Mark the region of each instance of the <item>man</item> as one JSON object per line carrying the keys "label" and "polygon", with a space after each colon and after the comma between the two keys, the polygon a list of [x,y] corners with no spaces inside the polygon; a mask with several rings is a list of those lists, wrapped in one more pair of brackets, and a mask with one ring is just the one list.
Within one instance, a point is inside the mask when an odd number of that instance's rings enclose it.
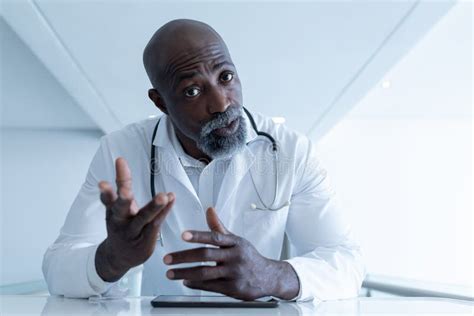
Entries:
{"label": "man", "polygon": [[[162,117],[133,124],[102,138],[100,147],[92,162],[85,182],[72,206],[58,240],[46,251],[42,268],[51,293],[74,297],[109,294],[123,276],[132,268],[143,264],[142,295],[181,294],[200,294],[211,291],[246,300],[269,296],[284,300],[335,299],[356,296],[364,276],[359,250],[328,186],[326,175],[317,160],[314,147],[308,139],[266,118],[244,112],[240,80],[224,41],[211,27],[201,22],[189,20],[175,20],[166,24],[155,33],[144,50],[143,58],[146,71],[153,87],[147,95],[163,113]],[[285,233],[288,237],[292,259],[279,260]]]}

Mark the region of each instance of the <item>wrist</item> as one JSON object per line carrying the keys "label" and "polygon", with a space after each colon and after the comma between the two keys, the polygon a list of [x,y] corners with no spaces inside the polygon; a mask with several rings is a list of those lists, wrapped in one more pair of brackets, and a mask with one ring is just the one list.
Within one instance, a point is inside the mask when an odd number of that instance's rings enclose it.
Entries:
{"label": "wrist", "polygon": [[109,282],[114,282],[118,280],[130,269],[124,265],[120,263],[120,261],[114,254],[115,252],[111,250],[111,248],[108,243],[107,238],[98,246],[95,257],[95,266],[97,273],[104,281]]}
{"label": "wrist", "polygon": [[298,296],[300,289],[300,284],[299,279],[295,271],[292,266],[288,262],[284,261],[270,260],[273,267],[272,272],[272,279],[273,281],[271,295],[280,299],[285,300],[291,300]]}

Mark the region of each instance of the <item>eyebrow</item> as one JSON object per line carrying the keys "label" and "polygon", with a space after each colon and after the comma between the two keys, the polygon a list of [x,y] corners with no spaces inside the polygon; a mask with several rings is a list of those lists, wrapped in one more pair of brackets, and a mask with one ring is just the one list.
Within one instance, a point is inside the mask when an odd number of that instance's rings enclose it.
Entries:
{"label": "eyebrow", "polygon": [[220,62],[212,66],[213,71],[215,71],[225,66],[233,66],[231,67],[235,66],[230,62],[226,60],[221,62]]}
{"label": "eyebrow", "polygon": [[[181,73],[176,76],[174,82],[175,84],[173,85],[175,88],[178,87],[181,82],[187,79],[191,79],[199,75],[199,71],[189,71],[191,72],[187,72]],[[234,67],[234,65],[230,62],[226,60],[225,61],[219,62],[213,65],[212,68],[213,71],[217,71],[225,66],[230,66]]]}
{"label": "eyebrow", "polygon": [[176,78],[176,83],[178,84],[182,81],[187,79],[191,79],[199,74],[197,73],[199,72],[193,71],[191,72],[187,72],[179,74]]}
{"label": "eyebrow", "polygon": [[191,72],[186,72],[178,74],[174,79],[173,82],[173,89],[177,88],[183,80],[190,79],[191,79],[198,75],[198,72],[196,71],[189,71]]}

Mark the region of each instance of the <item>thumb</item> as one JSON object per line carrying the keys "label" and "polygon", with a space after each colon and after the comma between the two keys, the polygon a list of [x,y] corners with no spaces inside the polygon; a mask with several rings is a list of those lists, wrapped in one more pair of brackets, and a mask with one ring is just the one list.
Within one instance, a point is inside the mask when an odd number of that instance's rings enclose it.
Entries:
{"label": "thumb", "polygon": [[224,234],[229,234],[229,232],[222,223],[218,217],[217,213],[213,207],[209,207],[206,212],[206,218],[208,226],[211,230],[211,231],[215,231]]}

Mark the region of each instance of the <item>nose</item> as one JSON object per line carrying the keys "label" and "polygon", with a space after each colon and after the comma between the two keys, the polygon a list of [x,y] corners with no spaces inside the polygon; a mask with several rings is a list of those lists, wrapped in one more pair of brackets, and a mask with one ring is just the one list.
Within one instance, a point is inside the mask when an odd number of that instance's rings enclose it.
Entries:
{"label": "nose", "polygon": [[223,89],[219,87],[212,87],[209,92],[208,107],[210,114],[226,112],[227,108],[232,104],[227,96],[225,89]]}

